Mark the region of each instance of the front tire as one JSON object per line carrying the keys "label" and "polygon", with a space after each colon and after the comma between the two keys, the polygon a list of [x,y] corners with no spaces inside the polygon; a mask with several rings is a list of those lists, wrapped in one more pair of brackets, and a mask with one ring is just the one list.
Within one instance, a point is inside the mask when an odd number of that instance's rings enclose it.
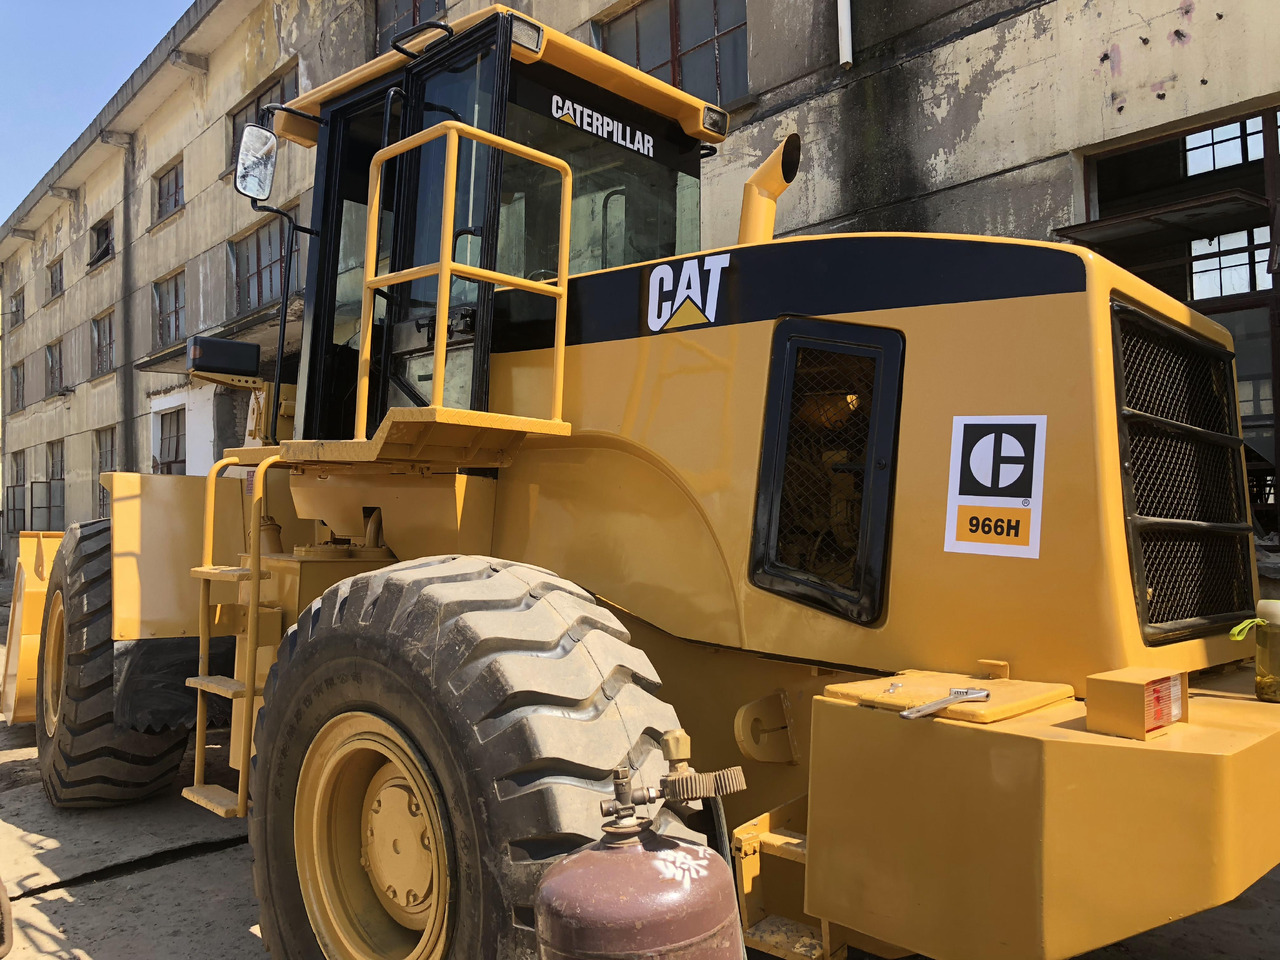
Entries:
{"label": "front tire", "polygon": [[[680,726],[674,710],[654,696],[660,681],[644,653],[631,646],[620,622],[581,589],[538,568],[481,557],[441,557],[403,563],[341,582],[312,604],[282,641],[256,728],[250,830],[263,939],[276,960],[415,960],[535,957],[531,907],[538,878],[552,862],[600,835],[599,801],[610,796],[612,770],[626,763],[639,786],[655,786],[666,767],[658,744],[663,731]],[[700,839],[685,823],[692,811],[663,809],[656,811],[656,827]]]}
{"label": "front tire", "polygon": [[93,807],[120,804],[143,799],[167,787],[175,778],[186,748],[188,729],[181,725],[148,732],[117,725],[115,713],[114,648],[112,633],[111,531],[109,518],[70,526],[54,557],[47,585],[37,677],[36,740],[41,778],[48,798],[57,807]]}

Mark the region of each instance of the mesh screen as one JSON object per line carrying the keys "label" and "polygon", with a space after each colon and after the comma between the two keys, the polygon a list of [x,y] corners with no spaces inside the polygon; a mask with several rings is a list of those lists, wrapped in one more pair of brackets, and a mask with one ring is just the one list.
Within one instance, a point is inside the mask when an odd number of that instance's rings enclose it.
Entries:
{"label": "mesh screen", "polygon": [[1240,612],[1253,607],[1249,553],[1250,545],[1248,536],[1218,533],[1148,530],[1140,533],[1141,549],[1147,583],[1148,622],[1154,624]]}
{"label": "mesh screen", "polygon": [[1127,403],[1134,410],[1223,434],[1234,434],[1234,420],[1231,404],[1233,390],[1229,362],[1216,354],[1172,333],[1161,335],[1150,324],[1137,319],[1131,308],[1117,306]]}
{"label": "mesh screen", "polygon": [[1240,458],[1238,450],[1188,436],[1171,434],[1140,422],[1130,422],[1129,427],[1131,471],[1138,515],[1149,517],[1239,524],[1245,519],[1240,476]]}
{"label": "mesh screen", "polygon": [[1128,435],[1129,459],[1125,466],[1125,480],[1131,489],[1135,515],[1130,533],[1137,583],[1145,581],[1146,624],[1157,625],[1237,613],[1253,608],[1249,534],[1227,530],[1162,528],[1143,525],[1144,519],[1192,521],[1208,524],[1242,524],[1248,522],[1240,452],[1228,440],[1237,436],[1230,362],[1211,347],[1167,331],[1128,306],[1115,305],[1124,386],[1123,407],[1217,434],[1228,443],[1217,443],[1180,426],[1161,427],[1121,416],[1121,429]]}
{"label": "mesh screen", "polygon": [[862,502],[875,374],[874,358],[804,347],[797,352],[782,483],[775,562],[849,590],[857,589],[855,570],[862,518]]}

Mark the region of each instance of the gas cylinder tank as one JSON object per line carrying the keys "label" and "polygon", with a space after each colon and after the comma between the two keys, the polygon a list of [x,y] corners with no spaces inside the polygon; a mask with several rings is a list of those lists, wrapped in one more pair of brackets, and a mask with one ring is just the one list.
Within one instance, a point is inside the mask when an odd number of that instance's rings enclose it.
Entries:
{"label": "gas cylinder tank", "polygon": [[535,903],[535,918],[540,960],[589,960],[637,956],[683,960],[742,960],[744,953],[734,882],[730,868],[718,854],[707,847],[658,835],[642,820],[633,827],[608,827],[604,838],[568,856],[548,869],[540,882]]}

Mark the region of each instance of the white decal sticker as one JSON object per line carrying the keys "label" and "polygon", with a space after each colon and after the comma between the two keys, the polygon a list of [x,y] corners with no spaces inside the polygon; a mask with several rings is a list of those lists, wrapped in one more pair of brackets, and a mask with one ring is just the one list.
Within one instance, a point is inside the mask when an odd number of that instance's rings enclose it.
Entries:
{"label": "white decal sticker", "polygon": [[957,416],[953,420],[945,538],[945,551],[1010,557],[1039,558],[1044,473],[1046,416]]}

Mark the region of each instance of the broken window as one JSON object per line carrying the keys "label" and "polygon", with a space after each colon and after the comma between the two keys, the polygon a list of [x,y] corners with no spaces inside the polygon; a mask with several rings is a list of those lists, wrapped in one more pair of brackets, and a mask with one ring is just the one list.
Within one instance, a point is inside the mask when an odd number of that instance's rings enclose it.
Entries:
{"label": "broken window", "polygon": [[159,453],[154,472],[162,474],[185,474],[185,408],[178,408],[160,414],[160,434]]}
{"label": "broken window", "polygon": [[62,439],[50,441],[47,445],[48,459],[48,472],[47,479],[52,480],[62,480],[65,476],[65,445]]}
{"label": "broken window", "polygon": [[183,164],[180,160],[156,177],[157,215],[157,221],[163,220],[185,205]]}
{"label": "broken window", "polygon": [[296,66],[286,73],[276,78],[231,114],[232,132],[232,149],[231,164],[235,163],[238,156],[241,138],[246,125],[259,122],[259,115],[262,108],[269,104],[286,104],[298,96],[298,72]]}
{"label": "broken window", "polygon": [[9,324],[10,328],[20,326],[25,321],[25,301],[24,290],[19,290],[11,295],[9,302]]}
{"label": "broken window", "polygon": [[90,228],[90,252],[87,266],[90,270],[104,263],[114,255],[112,220],[108,217],[99,221]]}
{"label": "broken window", "polygon": [[46,370],[47,374],[46,387],[46,395],[50,396],[60,393],[64,388],[63,366],[62,359],[62,342],[58,340],[46,346]]}
{"label": "broken window", "polygon": [[709,102],[729,105],[747,95],[747,37],[745,0],[646,0],[637,6],[606,24],[604,28],[604,50],[618,59]]}
{"label": "broken window", "polygon": [[60,258],[48,267],[49,287],[49,298],[52,299],[61,295],[64,291],[64,286],[63,263]]}
{"label": "broken window", "polygon": [[177,343],[185,338],[185,270],[173,276],[154,284],[154,291],[157,313],[157,331],[158,343],[162,347]]}
{"label": "broken window", "polygon": [[91,321],[92,376],[96,377],[110,372],[115,368],[114,353],[113,312],[108,313]]}

